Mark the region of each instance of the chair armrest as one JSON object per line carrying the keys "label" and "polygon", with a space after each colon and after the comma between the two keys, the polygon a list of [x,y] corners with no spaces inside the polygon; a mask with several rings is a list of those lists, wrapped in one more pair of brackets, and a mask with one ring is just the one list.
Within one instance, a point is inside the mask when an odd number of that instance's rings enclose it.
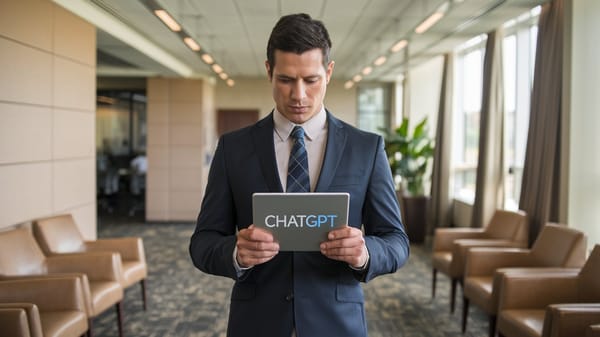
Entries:
{"label": "chair armrest", "polygon": [[530,249],[512,248],[471,248],[466,253],[465,277],[474,276],[489,276],[493,275],[496,269],[506,267],[518,267],[530,265]]}
{"label": "chair armrest", "polygon": [[2,329],[3,336],[26,337],[31,336],[28,316],[26,311],[22,308],[16,307],[0,307],[0,325]]}
{"label": "chair armrest", "polygon": [[451,269],[453,275],[464,275],[465,270],[466,254],[469,249],[477,247],[517,247],[514,242],[509,240],[497,239],[459,239],[455,240],[452,246],[452,258]]}
{"label": "chair armrest", "polygon": [[580,303],[574,303],[572,304],[556,304],[548,306],[546,310],[546,314],[544,322],[544,331],[552,332],[552,336],[584,336],[587,328],[591,325],[600,323],[600,303]]}
{"label": "chair armrest", "polygon": [[122,283],[123,274],[122,267],[121,258],[119,254],[114,252],[86,252],[82,253],[73,253],[54,255],[46,258],[49,273],[57,273],[74,272],[85,273],[90,281],[113,281]]}
{"label": "chair armrest", "polygon": [[473,238],[482,238],[484,235],[484,230],[480,228],[439,228],[435,230],[433,242],[433,251],[451,251],[453,242],[458,239]]}
{"label": "chair armrest", "polygon": [[501,290],[499,296],[499,306],[498,311],[510,309],[544,309],[547,305],[555,303],[569,303],[577,300],[578,275],[568,275],[560,273],[512,274],[508,273],[503,275],[501,283]]}
{"label": "chair armrest", "polygon": [[94,241],[85,241],[86,251],[112,251],[120,253],[123,260],[130,261],[136,261],[145,262],[145,256],[142,238],[137,237],[127,237],[123,238],[117,238],[101,239]]}
{"label": "chair armrest", "polygon": [[76,310],[86,312],[86,307],[84,302],[84,298],[81,280],[76,277],[42,277],[38,278],[29,278],[6,280],[0,281],[0,302],[21,302],[34,303],[42,311],[67,310]]}
{"label": "chair armrest", "polygon": [[0,303],[0,325],[6,335],[13,336],[43,337],[43,335],[38,307],[32,303]]}

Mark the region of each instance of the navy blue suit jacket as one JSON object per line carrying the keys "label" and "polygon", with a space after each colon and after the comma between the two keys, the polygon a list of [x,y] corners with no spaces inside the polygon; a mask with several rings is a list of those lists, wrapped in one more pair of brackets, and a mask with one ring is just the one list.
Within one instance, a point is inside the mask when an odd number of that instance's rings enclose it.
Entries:
{"label": "navy blue suit jacket", "polygon": [[206,273],[228,277],[236,280],[232,290],[228,330],[228,336],[290,337],[294,326],[298,337],[363,337],[367,335],[363,293],[360,281],[366,282],[379,275],[394,272],[406,262],[409,254],[409,242],[400,219],[400,213],[390,169],[381,137],[355,128],[337,119],[327,112],[328,136],[324,159],[316,188],[317,192],[348,192],[350,196],[349,225],[358,228],[364,227],[366,245],[370,255],[369,267],[363,272],[354,271],[346,263],[329,259],[318,252],[281,252],[268,262],[254,267],[246,272],[239,279],[233,264],[233,252],[236,241],[236,231],[252,224],[252,194],[256,192],[282,192],[276,161],[274,147],[272,114],[253,125],[225,135],[219,141],[211,166],[208,183],[195,230],[190,243],[190,253],[195,266]]}

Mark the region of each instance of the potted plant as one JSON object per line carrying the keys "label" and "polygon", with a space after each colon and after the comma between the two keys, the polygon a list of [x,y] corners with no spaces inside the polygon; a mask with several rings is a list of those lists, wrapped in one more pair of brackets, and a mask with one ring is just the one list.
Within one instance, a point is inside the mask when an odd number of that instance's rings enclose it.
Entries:
{"label": "potted plant", "polygon": [[398,197],[401,203],[404,223],[411,241],[416,242],[424,242],[428,197],[426,196],[424,188],[427,176],[429,163],[434,154],[434,141],[428,134],[427,116],[416,125],[411,134],[409,118],[403,118],[401,125],[392,132],[385,130],[386,136],[385,147],[392,173],[398,182]]}

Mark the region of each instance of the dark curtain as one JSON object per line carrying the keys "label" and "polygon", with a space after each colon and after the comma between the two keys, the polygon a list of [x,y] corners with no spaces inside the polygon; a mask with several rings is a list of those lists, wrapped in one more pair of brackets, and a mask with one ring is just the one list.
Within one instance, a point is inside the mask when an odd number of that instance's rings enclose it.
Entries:
{"label": "dark curtain", "polygon": [[563,155],[561,151],[561,126],[562,110],[561,106],[563,59],[563,45],[564,5],[563,0],[555,0],[543,5],[539,21],[533,87],[531,101],[530,119],[519,208],[528,213],[530,227],[529,240],[531,245],[546,222],[558,222],[560,177],[561,171],[560,163]]}

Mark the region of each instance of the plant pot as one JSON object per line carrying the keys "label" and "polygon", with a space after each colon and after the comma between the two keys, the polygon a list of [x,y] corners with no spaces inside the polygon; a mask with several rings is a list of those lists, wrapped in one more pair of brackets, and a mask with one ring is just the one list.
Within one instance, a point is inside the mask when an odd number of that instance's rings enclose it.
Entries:
{"label": "plant pot", "polygon": [[427,208],[429,197],[425,196],[417,196],[397,195],[400,201],[402,213],[403,223],[408,236],[411,243],[423,243],[425,239],[425,235],[427,226]]}

